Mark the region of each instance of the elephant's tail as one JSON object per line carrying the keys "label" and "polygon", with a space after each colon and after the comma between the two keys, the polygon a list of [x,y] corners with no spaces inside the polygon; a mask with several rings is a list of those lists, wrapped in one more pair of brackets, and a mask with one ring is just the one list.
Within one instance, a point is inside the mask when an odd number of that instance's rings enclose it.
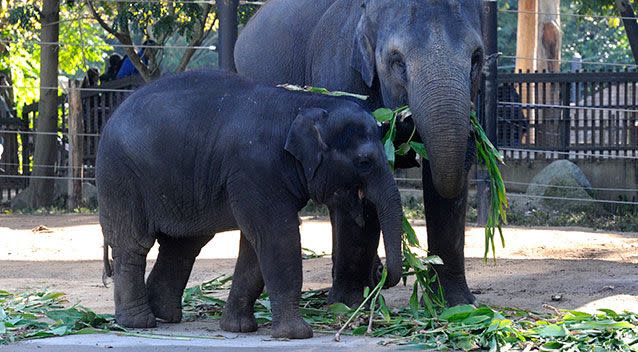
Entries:
{"label": "elephant's tail", "polygon": [[112,263],[109,257],[109,247],[105,240],[104,242],[103,249],[103,266],[102,281],[104,286],[108,288],[108,281],[107,279],[112,277],[113,275]]}

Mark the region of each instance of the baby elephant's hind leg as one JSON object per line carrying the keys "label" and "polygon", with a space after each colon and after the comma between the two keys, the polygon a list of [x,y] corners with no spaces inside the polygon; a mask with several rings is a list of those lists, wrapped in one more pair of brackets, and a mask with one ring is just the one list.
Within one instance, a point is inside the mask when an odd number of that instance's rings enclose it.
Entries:
{"label": "baby elephant's hind leg", "polygon": [[144,282],[147,249],[140,249],[142,253],[123,247],[113,247],[114,283],[115,316],[118,324],[131,328],[148,328],[156,326],[156,319],[150,308],[146,288]]}
{"label": "baby elephant's hind leg", "polygon": [[220,325],[223,330],[234,332],[252,332],[257,330],[257,324],[254,314],[254,305],[256,300],[263,291],[264,283],[255,251],[252,246],[245,238],[242,232],[240,242],[240,248],[235,270],[233,277],[233,281],[228,300],[225,307]]}
{"label": "baby elephant's hind leg", "polygon": [[147,280],[148,295],[151,308],[156,317],[170,323],[179,323],[182,318],[182,296],[190,275],[196,258],[205,244],[211,240],[212,236],[200,237],[183,237],[176,239],[161,234],[157,239],[160,246],[157,260]]}

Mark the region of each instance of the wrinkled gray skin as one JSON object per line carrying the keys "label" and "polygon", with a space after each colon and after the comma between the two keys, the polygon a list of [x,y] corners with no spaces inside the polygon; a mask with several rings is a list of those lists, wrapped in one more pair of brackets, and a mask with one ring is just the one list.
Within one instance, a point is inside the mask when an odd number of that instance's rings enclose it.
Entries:
{"label": "wrinkled gray skin", "polygon": [[[269,0],[241,32],[235,48],[236,65],[239,73],[270,84],[288,83],[323,87],[372,96],[368,107],[396,107],[408,104],[412,110],[415,125],[428,150],[430,160],[423,163],[423,183],[428,235],[428,250],[443,259],[444,265],[437,269],[448,303],[452,305],[471,303],[475,301],[466,284],[464,264],[464,229],[467,194],[467,173],[474,159],[473,141],[470,135],[469,113],[478,85],[484,57],[481,32],[482,0]],[[363,228],[331,209],[333,228],[333,286],[330,296],[331,300],[352,304],[359,300],[364,286],[373,283],[377,269],[376,248],[361,247],[360,243],[375,243],[369,239],[378,235],[378,225],[374,224],[374,215],[367,212],[368,221]]]}
{"label": "wrinkled gray skin", "polygon": [[[223,330],[248,333],[257,329],[253,308],[265,285],[271,299],[273,337],[307,338],[312,336],[312,330],[299,314],[302,274],[298,212],[310,199],[342,210],[352,217],[361,212],[361,197],[368,199],[378,210],[386,250],[389,285],[396,285],[401,277],[401,234],[402,214],[399,191],[387,165],[374,118],[360,106],[345,99],[305,93],[296,93],[256,84],[232,74],[213,71],[193,71],[157,80],[135,91],[111,116],[104,129],[97,154],[96,175],[100,208],[100,221],[105,241],[113,250],[115,318],[120,325],[135,328],[155,327],[157,317],[171,323],[182,319],[181,299],[196,256],[216,232],[241,229],[240,250],[232,286],[220,325]],[[144,278],[147,253],[157,240],[160,246],[158,258],[146,282]],[[111,274],[110,265],[105,257],[105,273]]]}

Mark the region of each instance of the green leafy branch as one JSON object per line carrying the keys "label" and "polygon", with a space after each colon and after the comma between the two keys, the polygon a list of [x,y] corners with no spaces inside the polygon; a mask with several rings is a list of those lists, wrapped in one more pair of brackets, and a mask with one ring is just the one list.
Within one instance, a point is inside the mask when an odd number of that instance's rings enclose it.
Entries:
{"label": "green leafy branch", "polygon": [[[503,247],[505,243],[501,225],[507,223],[506,212],[509,205],[502,175],[498,166],[504,164],[502,155],[492,144],[479,122],[473,110],[470,115],[470,120],[475,138],[478,162],[487,168],[490,179],[490,206],[487,223],[485,229],[485,249],[484,258],[487,259],[490,247],[494,256],[496,252],[494,241],[495,233],[498,229]],[[412,149],[425,160],[429,160],[425,144],[412,141],[415,132],[415,128],[407,142],[402,143],[397,149],[394,144],[396,136],[396,129],[397,119],[403,120],[411,116],[410,107],[404,106],[394,110],[386,108],[377,109],[372,114],[379,123],[389,123],[389,128],[382,140],[389,164],[393,169],[396,155],[405,155]]]}
{"label": "green leafy branch", "polygon": [[[502,175],[498,166],[504,164],[502,155],[492,144],[479,122],[473,110],[469,116],[475,138],[478,162],[486,167],[490,180],[490,206],[487,223],[485,229],[485,248],[484,259],[487,259],[490,249],[495,257],[495,246],[494,239],[496,231],[498,231],[503,245],[505,245],[502,229],[502,225],[507,223],[506,211],[509,207]],[[397,120],[402,121],[412,116],[409,106],[403,106],[396,109],[382,108],[375,110],[372,114],[379,123],[390,125],[382,140],[385,152],[389,165],[394,169],[396,155],[403,156],[413,149],[423,160],[428,160],[428,153],[424,144],[412,140],[416,132],[416,128],[414,128],[408,140],[397,147],[395,145]],[[330,91],[324,88],[308,86],[303,87],[289,84],[283,84],[278,86],[291,91],[298,91],[336,96],[346,96],[366,100],[368,96],[338,91]],[[403,226],[405,231],[414,231],[406,220],[407,226]],[[418,241],[412,247],[418,247]]]}
{"label": "green leafy branch", "polygon": [[505,245],[505,241],[502,230],[502,224],[507,224],[507,210],[509,206],[506,194],[506,191],[502,175],[498,166],[504,163],[502,154],[493,146],[477,119],[476,113],[472,112],[470,116],[470,121],[474,130],[477,154],[477,158],[480,164],[486,167],[490,180],[489,184],[490,188],[490,205],[487,222],[485,229],[485,246],[484,259],[488,259],[487,258],[490,247],[494,256],[496,252],[494,240],[496,230],[498,230],[503,248]]}

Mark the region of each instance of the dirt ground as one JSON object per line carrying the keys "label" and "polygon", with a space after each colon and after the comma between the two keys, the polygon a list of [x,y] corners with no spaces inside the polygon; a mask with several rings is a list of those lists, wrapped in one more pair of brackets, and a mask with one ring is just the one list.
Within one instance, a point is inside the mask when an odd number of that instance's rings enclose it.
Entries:
{"label": "dirt ground", "polygon": [[[638,233],[619,233],[597,232],[586,229],[535,229],[505,228],[506,248],[497,248],[497,261],[483,262],[483,229],[467,227],[466,247],[468,283],[480,302],[498,306],[512,306],[542,311],[544,303],[560,308],[586,310],[591,311],[597,308],[638,311]],[[102,264],[100,260],[102,252],[102,239],[97,217],[89,215],[65,215],[47,216],[25,215],[0,215],[0,290],[48,289],[67,293],[71,303],[78,302],[101,313],[113,313],[113,288],[104,288],[101,283]],[[232,274],[238,246],[238,232],[220,233],[205,247],[194,268],[189,284],[197,284],[222,274]],[[318,252],[330,253],[330,225],[326,220],[304,219],[302,227],[302,246]],[[329,287],[331,262],[329,257],[304,260],[304,289]],[[396,287],[383,292],[389,304],[395,306],[407,304],[410,293],[410,285]],[[416,222],[416,230],[422,243],[427,243],[424,224]],[[157,253],[155,248],[148,257],[153,259]],[[560,295],[563,299],[552,301],[554,295]],[[41,225],[46,226],[38,231],[31,230]],[[150,259],[147,271],[153,266]],[[188,325],[179,324],[188,331]]]}

